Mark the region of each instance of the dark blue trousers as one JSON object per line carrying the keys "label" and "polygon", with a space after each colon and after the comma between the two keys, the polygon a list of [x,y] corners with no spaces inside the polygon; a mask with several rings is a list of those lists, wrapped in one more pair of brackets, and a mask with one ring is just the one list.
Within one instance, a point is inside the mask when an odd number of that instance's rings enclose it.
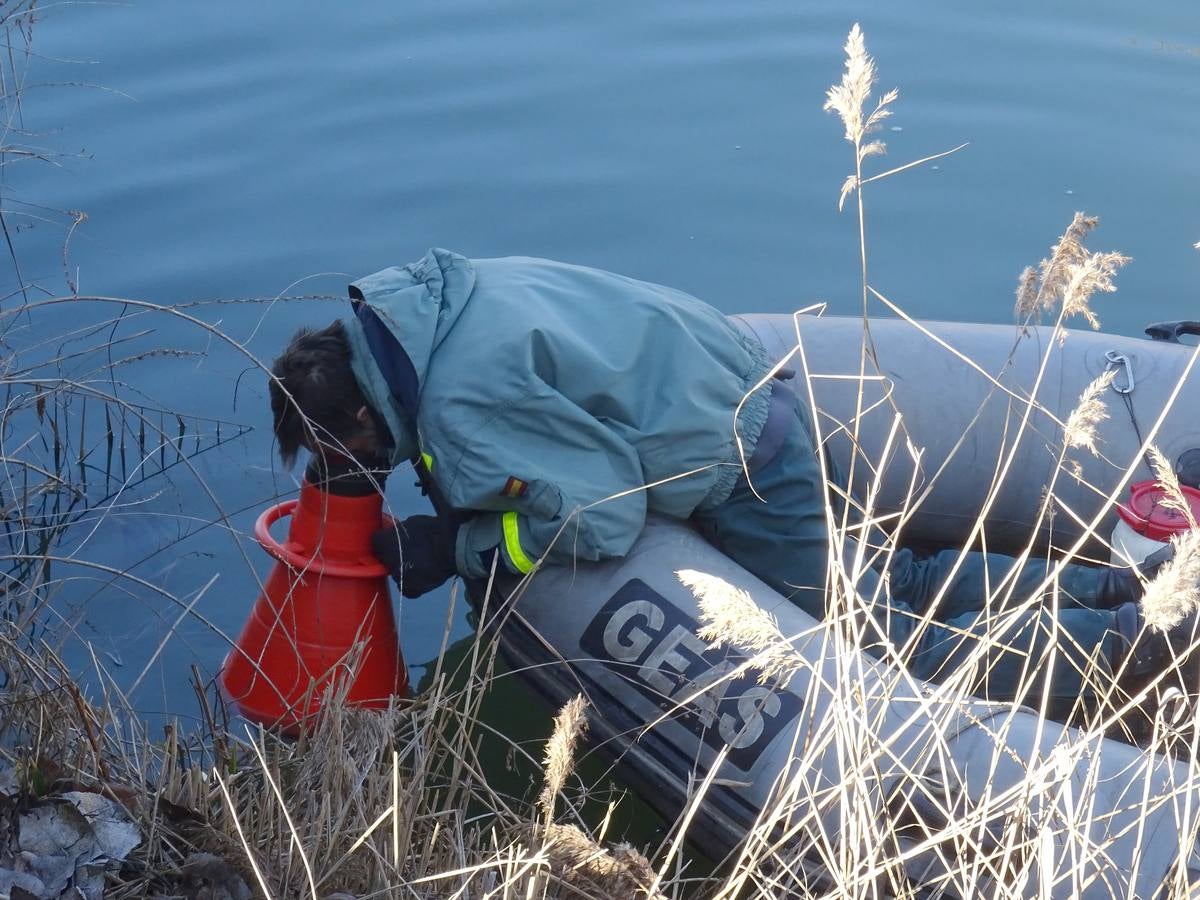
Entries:
{"label": "dark blue trousers", "polygon": [[[903,659],[917,678],[938,682],[957,672],[979,653],[968,677],[972,693],[994,699],[1036,700],[1048,682],[1049,697],[1061,703],[1096,693],[1086,673],[1106,670],[1120,639],[1115,633],[1114,613],[1098,601],[1101,569],[1070,563],[1059,574],[1057,599],[1049,591],[1016,616],[1004,613],[1027,600],[1051,569],[1046,558],[1019,561],[1000,554],[945,550],[922,558],[902,548],[864,572],[857,582],[857,593],[869,600],[876,633],[897,649],[908,647]],[[822,473],[805,404],[797,400],[794,420],[778,453],[751,477],[761,501],[742,477],[725,503],[691,517],[709,541],[815,618],[826,617],[829,542],[822,486]],[[854,541],[846,543],[846,569],[853,563]],[[980,638],[987,634],[986,652],[981,652]],[[882,545],[878,533],[867,544]]]}

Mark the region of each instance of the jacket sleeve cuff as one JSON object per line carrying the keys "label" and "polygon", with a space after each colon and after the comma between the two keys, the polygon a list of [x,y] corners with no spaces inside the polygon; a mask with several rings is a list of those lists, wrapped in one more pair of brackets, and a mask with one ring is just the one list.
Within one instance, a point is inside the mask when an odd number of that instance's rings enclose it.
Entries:
{"label": "jacket sleeve cuff", "polygon": [[490,553],[499,549],[502,561],[507,571],[513,574],[526,574],[534,568],[535,560],[527,555],[526,549],[530,544],[530,536],[523,516],[511,511],[503,514],[490,513],[479,515],[460,527],[456,538],[455,555],[456,568],[461,575],[468,578],[484,578],[490,573]]}
{"label": "jacket sleeve cuff", "polygon": [[[490,552],[496,549],[502,541],[500,517],[495,514],[481,514],[464,523],[458,530],[455,543],[455,564],[460,575],[466,578],[485,578],[490,572]],[[485,556],[489,557],[485,566]]]}

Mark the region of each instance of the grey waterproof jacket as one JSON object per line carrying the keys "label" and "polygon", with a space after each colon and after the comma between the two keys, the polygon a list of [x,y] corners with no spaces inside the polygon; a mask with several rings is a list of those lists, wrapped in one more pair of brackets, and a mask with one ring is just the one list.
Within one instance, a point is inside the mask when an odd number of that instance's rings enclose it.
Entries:
{"label": "grey waterproof jacket", "polygon": [[[456,562],[460,575],[486,576],[494,548],[512,572],[528,572],[540,558],[559,563],[624,555],[640,532],[648,509],[679,518],[725,501],[751,455],[766,417],[770,386],[751,392],[769,373],[764,349],[712,307],[683,292],[594,269],[531,258],[471,259],[436,248],[409,266],[388,268],[353,283],[357,314],[347,322],[356,379],[392,434],[392,464],[421,456],[446,499],[457,509],[480,511],[458,530]],[[369,331],[382,323],[398,342],[384,360]],[[397,362],[413,382],[406,391],[398,389]]]}

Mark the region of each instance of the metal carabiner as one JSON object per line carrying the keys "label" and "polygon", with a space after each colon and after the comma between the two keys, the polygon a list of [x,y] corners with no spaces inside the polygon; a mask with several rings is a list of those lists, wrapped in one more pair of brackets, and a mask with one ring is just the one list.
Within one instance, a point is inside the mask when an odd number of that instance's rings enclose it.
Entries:
{"label": "metal carabiner", "polygon": [[1135,383],[1132,361],[1129,357],[1114,350],[1107,350],[1104,355],[1108,363],[1106,371],[1113,367],[1124,368],[1126,375],[1126,383],[1124,387],[1117,384],[1115,375],[1111,388],[1119,394],[1130,394],[1134,391]]}

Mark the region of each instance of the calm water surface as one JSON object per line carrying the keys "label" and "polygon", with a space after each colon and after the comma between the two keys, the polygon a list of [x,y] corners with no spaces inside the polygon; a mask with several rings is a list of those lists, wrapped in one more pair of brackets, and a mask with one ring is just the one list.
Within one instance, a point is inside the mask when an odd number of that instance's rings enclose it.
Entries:
{"label": "calm water surface", "polygon": [[[530,253],[600,266],[687,289],[727,311],[787,311],[822,298],[842,314],[857,311],[857,224],[835,204],[852,159],[838,122],[821,110],[825,90],[842,72],[844,35],[860,20],[886,87],[902,89],[876,170],[970,141],[960,154],[872,187],[867,195],[872,282],[918,316],[1008,323],[1016,274],[1041,256],[1078,208],[1103,217],[1093,247],[1131,254],[1118,294],[1097,303],[1106,328],[1131,335],[1158,318],[1200,318],[1200,198],[1196,163],[1200,129],[1200,20],[1193,0],[954,3],[609,0],[604,3],[378,0],[353,4],[147,0],[122,4],[48,6],[38,25],[22,115],[28,141],[60,154],[53,164],[23,163],[4,172],[6,206],[24,279],[60,295],[68,272],[83,292],[165,302],[343,293],[347,277],[406,262],[435,244],[476,256]],[[60,597],[81,667],[91,647],[126,687],[144,671],[134,698],[145,711],[192,709],[189,666],[213,673],[252,601],[268,561],[247,535],[257,511],[295,488],[295,477],[273,465],[263,378],[243,352],[191,323],[130,311],[111,333],[125,340],[121,358],[164,347],[198,355],[153,356],[119,367],[119,376],[144,402],[256,427],[247,436],[123,493],[120,503],[76,530],[75,556],[134,573],[152,587],[127,584],[96,568],[73,569]],[[340,302],[285,301],[190,308],[253,354],[268,360],[299,324],[325,322],[343,312]],[[417,668],[437,652],[450,593],[402,604],[403,639],[408,660]],[[33,343],[115,314],[119,307],[49,309],[23,319],[17,339]],[[397,474],[388,499],[399,516],[423,510],[424,500]],[[52,209],[87,211],[63,264],[64,219]],[[151,586],[196,603],[188,617]],[[454,636],[468,633],[461,604],[449,614]]]}

